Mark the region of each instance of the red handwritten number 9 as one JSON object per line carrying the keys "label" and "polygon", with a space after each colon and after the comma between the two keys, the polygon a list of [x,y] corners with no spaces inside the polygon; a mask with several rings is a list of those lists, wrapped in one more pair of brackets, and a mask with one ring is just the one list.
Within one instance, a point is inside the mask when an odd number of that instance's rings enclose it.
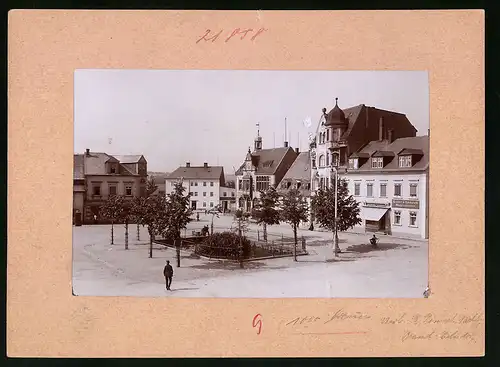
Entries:
{"label": "red handwritten number 9", "polygon": [[262,327],[261,314],[256,314],[253,319],[252,324],[253,328],[258,327],[257,335],[260,335]]}

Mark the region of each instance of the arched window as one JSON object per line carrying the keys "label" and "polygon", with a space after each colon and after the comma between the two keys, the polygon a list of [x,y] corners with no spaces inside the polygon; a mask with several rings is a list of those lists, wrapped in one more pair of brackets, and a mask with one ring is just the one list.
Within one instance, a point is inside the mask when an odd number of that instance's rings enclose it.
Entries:
{"label": "arched window", "polygon": [[319,167],[324,167],[325,165],[325,156],[323,155],[322,154],[319,158]]}
{"label": "arched window", "polygon": [[326,134],[326,141],[328,142],[330,139],[330,129],[327,129]]}
{"label": "arched window", "polygon": [[335,167],[339,165],[338,162],[339,164],[338,160],[339,156],[338,154],[332,154],[332,166],[336,166]]}

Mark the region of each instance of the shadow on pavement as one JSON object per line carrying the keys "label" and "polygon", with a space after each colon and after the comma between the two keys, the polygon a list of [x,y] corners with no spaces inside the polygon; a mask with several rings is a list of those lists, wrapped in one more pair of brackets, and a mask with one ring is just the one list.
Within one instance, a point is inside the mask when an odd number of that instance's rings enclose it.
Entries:
{"label": "shadow on pavement", "polygon": [[215,262],[210,262],[203,264],[192,265],[188,268],[199,269],[212,269],[233,270],[257,269],[263,268],[270,269],[283,269],[288,267],[286,266],[270,266],[267,264],[260,262],[252,261],[248,262],[244,262],[243,269],[241,268],[239,263],[235,262],[217,262],[213,261]]}
{"label": "shadow on pavement", "polygon": [[[307,241],[307,246],[316,247],[324,246],[327,245],[331,245],[333,241],[333,239],[326,239],[328,240],[323,239],[321,240],[311,241]],[[339,237],[339,244],[346,243],[347,243],[347,239],[340,239]]]}
{"label": "shadow on pavement", "polygon": [[346,252],[357,253],[363,253],[381,251],[385,251],[395,249],[405,249],[410,248],[415,246],[406,245],[395,243],[379,243],[376,248],[375,246],[374,248],[371,244],[362,244],[354,245],[350,246],[345,249]]}

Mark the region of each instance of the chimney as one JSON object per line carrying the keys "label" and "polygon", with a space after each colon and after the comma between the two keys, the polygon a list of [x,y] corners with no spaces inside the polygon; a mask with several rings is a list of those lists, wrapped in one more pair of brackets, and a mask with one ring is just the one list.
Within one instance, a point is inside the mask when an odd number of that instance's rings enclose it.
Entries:
{"label": "chimney", "polygon": [[204,168],[208,168],[208,163],[205,162],[204,164]]}
{"label": "chimney", "polygon": [[393,129],[389,129],[388,132],[388,137],[389,143],[392,143],[394,140],[394,131]]}
{"label": "chimney", "polygon": [[382,141],[384,138],[384,128],[383,117],[380,117],[379,122],[379,141]]}
{"label": "chimney", "polygon": [[299,153],[299,148],[295,148],[295,151],[298,155]]}
{"label": "chimney", "polygon": [[286,141],[285,140],[284,145],[285,148],[288,147],[288,142]]}
{"label": "chimney", "polygon": [[86,156],[89,156],[90,154],[90,149],[87,148],[86,151]]}
{"label": "chimney", "polygon": [[186,167],[189,168],[190,166],[190,162],[186,162]]}

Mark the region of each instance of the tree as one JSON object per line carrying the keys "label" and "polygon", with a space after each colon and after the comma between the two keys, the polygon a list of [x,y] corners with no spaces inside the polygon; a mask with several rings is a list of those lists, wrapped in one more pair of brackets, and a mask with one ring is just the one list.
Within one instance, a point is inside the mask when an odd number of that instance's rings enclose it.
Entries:
{"label": "tree", "polygon": [[263,233],[264,241],[268,242],[267,241],[267,225],[274,225],[280,223],[280,213],[278,209],[278,205],[280,197],[278,193],[274,187],[270,187],[267,191],[261,191],[259,201],[256,206],[254,213],[257,220],[257,223],[263,225]]}
{"label": "tree", "polygon": [[125,229],[125,250],[129,249],[128,245],[129,243],[129,235],[128,226],[130,221],[134,219],[134,214],[133,207],[134,209],[134,204],[133,202],[129,200],[125,200],[124,202],[122,214],[122,220],[124,221]]}
{"label": "tree", "polygon": [[[130,210],[130,219],[136,221],[137,227],[137,240],[140,240],[140,225],[144,226],[143,221],[145,213],[146,203],[146,198],[147,198],[154,194],[158,187],[155,182],[155,179],[152,175],[148,180],[146,184],[146,188],[145,197],[134,197],[132,203]],[[126,229],[128,230],[128,226]]]}
{"label": "tree", "polygon": [[136,197],[134,198],[131,212],[138,225],[141,225],[147,228],[150,240],[149,251],[149,258],[153,258],[153,241],[155,237],[164,233],[168,225],[167,204],[165,196],[153,195],[157,188],[157,187],[152,176],[147,183],[145,197]]}
{"label": "tree", "polygon": [[189,206],[191,194],[189,192],[186,196],[184,193],[186,189],[183,187],[182,182],[175,183],[173,191],[167,195],[166,202],[167,221],[165,230],[164,230],[163,234],[165,238],[172,239],[176,245],[177,255],[177,267],[180,267],[180,246],[179,242],[181,235],[181,230],[184,229],[191,220],[192,211]]}
{"label": "tree", "polygon": [[214,217],[215,217],[219,218],[219,214],[222,213],[222,207],[220,204],[208,210],[207,213],[211,215],[211,230],[210,234],[213,235],[213,225]]}
{"label": "tree", "polygon": [[100,207],[101,215],[105,218],[111,220],[111,244],[114,245],[114,223],[122,218],[124,207],[124,200],[123,196],[115,195],[111,195],[105,203]]}
{"label": "tree", "polygon": [[151,195],[142,199],[142,215],[141,224],[147,228],[150,239],[149,254],[149,258],[153,258],[153,241],[155,237],[164,234],[168,226],[167,202],[165,196]]}
{"label": "tree", "polygon": [[307,221],[308,208],[305,199],[301,194],[299,190],[295,189],[292,189],[282,196],[281,201],[281,210],[280,212],[282,220],[289,223],[292,226],[294,234],[294,261],[297,261],[296,249],[297,247],[297,229],[300,223]]}
{"label": "tree", "polygon": [[[335,189],[329,187],[325,189],[320,189],[312,198],[311,205],[314,216],[320,226],[333,232],[334,240],[336,244],[337,231],[345,231],[361,223],[359,203],[349,193],[346,179],[339,179],[337,185],[337,222],[335,216]],[[337,248],[335,253],[339,252]]]}

